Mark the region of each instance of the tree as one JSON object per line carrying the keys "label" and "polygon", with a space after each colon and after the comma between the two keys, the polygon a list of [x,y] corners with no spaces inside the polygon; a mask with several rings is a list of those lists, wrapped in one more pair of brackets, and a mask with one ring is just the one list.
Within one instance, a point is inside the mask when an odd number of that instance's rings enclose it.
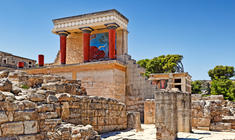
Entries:
{"label": "tree", "polygon": [[232,66],[224,66],[220,65],[218,66],[217,66],[213,69],[209,70],[209,71],[208,73],[212,80],[215,79],[228,79],[234,76],[234,67]]}
{"label": "tree", "polygon": [[202,90],[202,82],[198,80],[194,81],[191,83],[192,88],[191,86],[192,92],[194,94],[201,94],[202,93],[201,88]]}
{"label": "tree", "polygon": [[146,68],[146,74],[147,76],[152,73],[173,73],[177,71],[178,72],[183,71],[183,66],[181,60],[182,62],[183,56],[181,55],[160,55],[162,56],[155,57],[152,59],[143,59],[138,61],[137,63],[141,66],[145,68]]}
{"label": "tree", "polygon": [[211,94],[216,95],[223,95],[225,99],[227,99],[235,101],[235,86],[234,82],[229,79],[234,76],[234,67],[232,66],[225,66],[219,65],[221,66],[216,66],[215,68],[208,71],[208,73],[212,80],[211,85]]}

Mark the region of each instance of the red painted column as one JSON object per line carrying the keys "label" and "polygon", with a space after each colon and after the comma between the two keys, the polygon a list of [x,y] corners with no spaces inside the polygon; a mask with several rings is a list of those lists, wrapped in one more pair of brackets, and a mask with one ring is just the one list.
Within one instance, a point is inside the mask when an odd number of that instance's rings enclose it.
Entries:
{"label": "red painted column", "polygon": [[116,29],[115,28],[111,28],[110,30],[109,28],[109,59],[115,59],[116,58],[115,53],[115,40],[116,36],[115,38],[116,33]]}
{"label": "red painted column", "polygon": [[45,66],[44,65],[44,55],[40,54],[39,56],[38,54],[38,59],[39,67]]}
{"label": "red painted column", "polygon": [[66,64],[66,44],[67,34],[60,34],[60,50],[61,64]]}
{"label": "red painted column", "polygon": [[90,56],[90,33],[86,32],[83,32],[83,48],[84,62],[88,62],[90,57],[89,54]]}
{"label": "red painted column", "polygon": [[18,68],[24,68],[24,62],[18,62]]}

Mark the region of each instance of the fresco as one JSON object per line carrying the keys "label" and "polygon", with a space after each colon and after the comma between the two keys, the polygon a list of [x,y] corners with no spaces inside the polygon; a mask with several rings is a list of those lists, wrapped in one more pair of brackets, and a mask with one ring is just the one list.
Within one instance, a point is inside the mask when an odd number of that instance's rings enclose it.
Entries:
{"label": "fresco", "polygon": [[109,54],[109,46],[108,41],[109,43],[109,39],[108,35],[109,36],[108,32],[103,33],[95,34],[91,35],[90,40],[90,60],[97,60],[106,58],[110,57],[108,56]]}

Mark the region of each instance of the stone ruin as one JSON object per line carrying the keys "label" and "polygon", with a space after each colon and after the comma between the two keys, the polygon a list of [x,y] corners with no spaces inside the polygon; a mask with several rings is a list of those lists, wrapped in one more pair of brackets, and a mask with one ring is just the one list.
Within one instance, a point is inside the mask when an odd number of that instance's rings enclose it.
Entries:
{"label": "stone ruin", "polygon": [[215,131],[234,131],[235,129],[235,103],[231,101],[225,100],[224,99],[223,95],[213,95],[206,97],[201,96],[203,95],[197,94],[196,95],[192,95],[192,127],[197,129]]}
{"label": "stone ruin", "polygon": [[62,139],[71,139],[75,140],[80,139],[100,139],[99,133],[125,129],[127,128],[127,118],[126,105],[114,99],[94,96],[87,96],[86,91],[81,85],[81,81],[75,80],[67,80],[63,77],[51,75],[29,75],[20,71],[1,71],[0,76],[0,135],[1,139],[17,139],[22,140],[29,139],[34,140],[53,139],[57,140]]}

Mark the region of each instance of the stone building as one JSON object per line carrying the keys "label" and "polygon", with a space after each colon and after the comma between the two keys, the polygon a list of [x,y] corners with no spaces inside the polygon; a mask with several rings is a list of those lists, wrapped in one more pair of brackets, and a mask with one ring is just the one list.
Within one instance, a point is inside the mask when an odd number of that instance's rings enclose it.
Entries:
{"label": "stone building", "polygon": [[1,69],[12,68],[16,68],[18,67],[18,63],[21,62],[25,63],[24,64],[25,69],[26,68],[30,68],[35,66],[36,61],[31,59],[26,58],[18,56],[8,53],[0,51],[0,65]]}
{"label": "stone building", "polygon": [[157,87],[157,89],[163,89],[170,88],[168,89],[176,88],[180,89],[178,90],[187,93],[191,93],[191,77],[187,72],[185,73],[166,73],[154,74],[150,74],[150,76],[149,80],[153,82],[151,83]]}
{"label": "stone building", "polygon": [[53,64],[54,65],[25,70],[31,74],[36,74],[40,73],[45,74],[57,74],[66,77],[67,79],[80,80],[82,81],[82,85],[86,88],[88,95],[100,96],[117,99],[127,105],[127,111],[136,111],[140,112],[142,122],[144,118],[144,99],[154,99],[154,90],[155,88],[150,81],[140,74],[146,70],[140,67],[128,54],[128,44],[127,46],[128,32],[127,27],[128,23],[128,19],[116,10],[110,10],[75,16],[56,19],[53,20],[54,26],[52,32],[56,34],[60,39],[60,49]]}

